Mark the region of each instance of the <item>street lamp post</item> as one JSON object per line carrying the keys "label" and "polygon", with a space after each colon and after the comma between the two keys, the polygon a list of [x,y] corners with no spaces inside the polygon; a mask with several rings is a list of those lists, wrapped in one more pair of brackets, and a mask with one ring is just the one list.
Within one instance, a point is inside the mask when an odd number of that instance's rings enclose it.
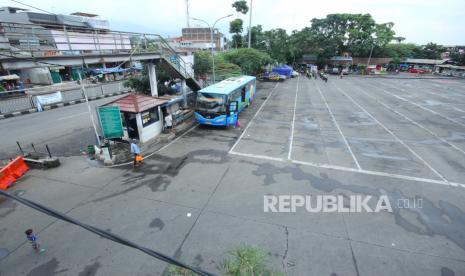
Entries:
{"label": "street lamp post", "polygon": [[371,60],[373,50],[375,45],[374,41],[376,38],[376,34],[372,35],[371,34],[372,40],[372,45],[369,56],[367,63],[367,72],[368,74],[369,70],[368,68]]}
{"label": "street lamp post", "polygon": [[212,64],[213,82],[214,83],[216,82],[215,69],[214,53],[213,46],[213,33],[215,26],[218,22],[219,21],[225,18],[227,18],[232,16],[234,15],[230,14],[229,15],[221,17],[216,20],[212,26],[206,21],[202,19],[196,18],[190,18],[193,20],[200,21],[204,23],[209,27],[211,35],[211,48]]}

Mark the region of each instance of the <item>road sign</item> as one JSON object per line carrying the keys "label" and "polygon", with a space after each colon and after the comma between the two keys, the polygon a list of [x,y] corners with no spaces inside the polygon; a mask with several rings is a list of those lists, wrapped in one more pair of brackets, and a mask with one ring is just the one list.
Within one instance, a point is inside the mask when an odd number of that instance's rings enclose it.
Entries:
{"label": "road sign", "polygon": [[98,114],[100,123],[104,138],[108,139],[113,138],[119,138],[123,137],[123,130],[119,106],[104,106],[98,108]]}

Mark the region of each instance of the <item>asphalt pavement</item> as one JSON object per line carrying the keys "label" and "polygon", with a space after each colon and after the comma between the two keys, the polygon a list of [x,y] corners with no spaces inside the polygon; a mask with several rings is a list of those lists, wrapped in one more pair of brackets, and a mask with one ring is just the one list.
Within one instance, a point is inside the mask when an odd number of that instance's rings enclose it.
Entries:
{"label": "asphalt pavement", "polygon": [[[61,167],[47,171],[31,170],[11,191],[24,191],[23,196],[49,206],[83,222],[105,229],[140,244],[217,274],[221,274],[220,265],[231,248],[243,244],[259,247],[267,253],[267,267],[286,275],[463,275],[465,271],[465,169],[465,118],[460,110],[465,110],[464,82],[459,80],[405,80],[347,77],[342,79],[330,77],[328,83],[302,77],[279,83],[261,83],[254,103],[240,115],[241,127],[228,129],[196,126],[146,159],[142,167],[103,168],[81,156],[63,158]],[[51,218],[12,201],[2,200],[0,204],[0,275],[161,275],[167,268],[166,264],[134,250],[96,236],[78,227]],[[354,196],[387,197],[392,204],[393,211],[369,212],[310,212],[301,208],[293,212],[264,212],[264,195],[340,196],[347,200]],[[23,230],[30,227],[37,230],[46,253],[37,256],[25,241]],[[399,205],[406,202],[422,203],[416,206]],[[367,205],[375,208],[376,200]]]}
{"label": "asphalt pavement", "polygon": [[[6,160],[15,157],[20,153],[16,143],[17,140],[26,151],[32,151],[31,142],[39,150],[45,152],[45,144],[48,144],[53,154],[59,156],[73,156],[81,154],[82,151],[86,151],[87,145],[96,143],[95,135],[90,118],[87,105],[82,103],[54,109],[38,113],[34,113],[0,120],[0,131],[1,135],[0,152],[0,160]],[[95,119],[98,120],[95,113],[95,108],[100,105],[122,96],[116,96],[88,102],[89,103]]]}

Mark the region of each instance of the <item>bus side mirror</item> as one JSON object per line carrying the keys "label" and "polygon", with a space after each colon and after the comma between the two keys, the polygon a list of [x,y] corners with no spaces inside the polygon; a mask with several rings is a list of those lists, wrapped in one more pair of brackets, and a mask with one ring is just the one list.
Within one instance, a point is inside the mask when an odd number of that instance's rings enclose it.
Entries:
{"label": "bus side mirror", "polygon": [[232,102],[231,102],[229,106],[229,111],[235,113],[237,112],[238,108],[238,102],[236,101]]}

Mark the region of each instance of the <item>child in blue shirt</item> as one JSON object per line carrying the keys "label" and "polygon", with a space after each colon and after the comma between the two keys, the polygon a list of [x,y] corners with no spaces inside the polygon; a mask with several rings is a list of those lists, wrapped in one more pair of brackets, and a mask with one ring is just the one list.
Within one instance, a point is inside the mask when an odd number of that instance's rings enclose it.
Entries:
{"label": "child in blue shirt", "polygon": [[34,233],[32,229],[28,229],[25,231],[26,237],[27,235],[27,240],[31,243],[32,247],[35,251],[39,253],[42,253],[46,250],[44,249],[40,249],[40,245],[38,241],[38,236]]}

